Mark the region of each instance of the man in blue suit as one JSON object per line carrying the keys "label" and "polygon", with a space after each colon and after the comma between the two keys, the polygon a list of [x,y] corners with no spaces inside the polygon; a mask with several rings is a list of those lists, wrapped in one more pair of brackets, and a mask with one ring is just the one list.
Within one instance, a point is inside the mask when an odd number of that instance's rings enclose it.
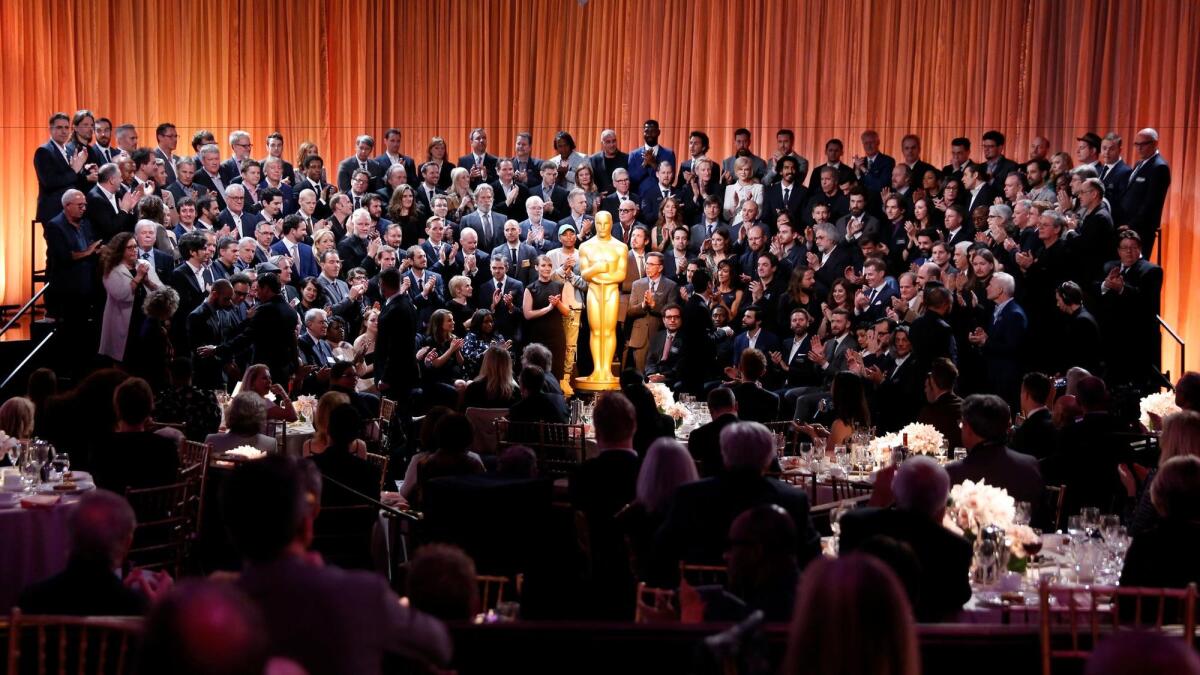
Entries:
{"label": "man in blue suit", "polygon": [[216,224],[218,228],[227,226],[233,232],[243,237],[254,237],[257,226],[263,219],[260,215],[245,210],[245,187],[240,184],[231,184],[225,191],[226,208],[220,212]]}
{"label": "man in blue suit", "polygon": [[765,354],[781,351],[781,342],[775,333],[765,329],[763,322],[763,309],[756,305],[751,305],[744,311],[742,323],[745,330],[737,335],[734,340],[731,368],[736,368],[741,360],[742,352],[750,348],[757,349]]}
{"label": "man in blue suit", "polygon": [[470,136],[471,152],[460,157],[458,161],[458,166],[467,170],[470,177],[470,185],[473,189],[482,183],[488,183],[497,177],[498,158],[486,152],[487,142],[487,135],[485,129],[477,128],[471,131]]}
{"label": "man in blue suit", "polygon": [[220,164],[219,173],[221,179],[225,185],[230,185],[234,180],[242,175],[242,163],[251,157],[252,142],[248,132],[241,130],[236,130],[229,135],[229,143],[234,155]]}
{"label": "man in blue suit", "polygon": [[1015,279],[1005,272],[996,272],[987,286],[987,298],[996,304],[987,331],[977,326],[968,337],[970,343],[983,352],[987,367],[987,378],[990,391],[1008,401],[1019,401],[1020,388],[1023,375],[1021,356],[1029,323],[1024,311],[1013,299]]}
{"label": "man in blue suit", "polygon": [[294,214],[284,218],[282,224],[282,238],[271,246],[270,252],[281,255],[287,255],[291,258],[293,265],[293,277],[298,285],[307,277],[316,277],[321,273],[310,245],[303,243],[304,231],[302,219],[298,215]]}
{"label": "man in blue suit", "polygon": [[894,158],[880,152],[879,147],[880,138],[878,132],[869,130],[860,135],[864,151],[864,156],[855,156],[853,162],[854,170],[862,184],[871,192],[878,195],[884,187],[889,187],[891,183],[891,174],[895,164]]}
{"label": "man in blue suit", "polygon": [[1120,207],[1122,195],[1128,184],[1132,168],[1124,162],[1121,156],[1122,148],[1122,139],[1119,135],[1110,132],[1104,136],[1101,142],[1101,159],[1096,166],[1098,176],[1104,185],[1105,189],[1104,195],[1108,201],[1115,222],[1120,222]]}
{"label": "man in blue suit", "polygon": [[1149,258],[1161,222],[1163,207],[1171,180],[1171,173],[1168,165],[1159,152],[1159,134],[1154,128],[1144,128],[1135,135],[1134,146],[1139,160],[1130,174],[1126,188],[1121,196],[1120,225],[1127,225],[1141,236],[1144,257]]}
{"label": "man in blue suit", "polygon": [[886,311],[891,305],[891,300],[898,295],[898,289],[886,275],[886,263],[880,258],[868,258],[863,265],[864,287],[856,293],[854,301],[855,306],[854,313],[857,321],[865,320],[870,323],[874,323],[885,317]]}
{"label": "man in blue suit", "polygon": [[630,152],[628,159],[628,168],[633,190],[644,196],[650,194],[651,190],[655,189],[658,179],[657,170],[661,162],[669,162],[672,168],[672,176],[677,165],[673,151],[658,144],[660,133],[659,123],[655,120],[651,119],[645,122],[643,128],[644,145]]}

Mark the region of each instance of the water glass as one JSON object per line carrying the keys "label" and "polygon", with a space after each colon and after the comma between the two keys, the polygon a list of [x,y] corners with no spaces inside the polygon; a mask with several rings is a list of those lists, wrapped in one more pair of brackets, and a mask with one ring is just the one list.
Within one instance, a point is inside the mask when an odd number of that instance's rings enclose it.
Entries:
{"label": "water glass", "polygon": [[1015,502],[1014,523],[1020,525],[1028,525],[1030,521],[1032,508],[1030,502]]}
{"label": "water glass", "polygon": [[965,447],[956,447],[953,452],[953,456],[952,457],[953,461],[958,461],[966,459],[967,455],[967,451]]}
{"label": "water glass", "polygon": [[1080,510],[1081,525],[1086,532],[1090,536],[1100,529],[1100,509],[1096,507],[1085,507]]}
{"label": "water glass", "polygon": [[59,479],[64,479],[70,470],[71,461],[68,453],[64,451],[60,452],[56,450],[51,464],[53,471],[58,475]]}

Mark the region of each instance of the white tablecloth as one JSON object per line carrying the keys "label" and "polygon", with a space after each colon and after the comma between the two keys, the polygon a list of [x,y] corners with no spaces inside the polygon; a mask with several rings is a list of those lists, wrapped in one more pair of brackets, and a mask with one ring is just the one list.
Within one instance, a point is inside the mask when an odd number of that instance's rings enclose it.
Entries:
{"label": "white tablecloth", "polygon": [[304,424],[288,425],[286,439],[286,452],[289,457],[298,458],[302,457],[303,453],[303,446],[304,442],[312,438],[315,432],[314,428],[310,425]]}
{"label": "white tablecloth", "polygon": [[7,614],[25,586],[56,574],[65,568],[69,552],[68,517],[79,497],[70,495],[53,507],[46,509],[0,508],[0,613]]}

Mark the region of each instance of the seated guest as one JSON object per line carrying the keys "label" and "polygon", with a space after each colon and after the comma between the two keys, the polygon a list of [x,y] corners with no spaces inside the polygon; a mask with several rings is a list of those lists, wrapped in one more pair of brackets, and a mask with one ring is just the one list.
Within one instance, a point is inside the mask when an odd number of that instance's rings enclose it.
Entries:
{"label": "seated guest", "polygon": [[209,434],[204,441],[212,446],[212,453],[217,454],[242,446],[250,446],[264,452],[275,452],[278,446],[276,438],[261,433],[266,423],[266,400],[252,392],[243,392],[233,397],[226,411],[226,424],[228,432]]}
{"label": "seated guest", "polygon": [[177,445],[175,441],[147,430],[153,411],[153,394],[148,383],[140,378],[130,378],[117,387],[113,398],[117,419],[116,431],[109,442],[96,444],[93,448],[90,465],[98,486],[122,493],[128,488],[143,488],[167,485],[176,482],[179,465]]}
{"label": "seated guest", "polygon": [[1133,537],[1125,559],[1120,581],[1121,587],[1183,588],[1190,583],[1200,582],[1200,458],[1192,456],[1176,456],[1161,465],[1150,488],[1151,500],[1161,520],[1158,526]]}
{"label": "seated guest", "polygon": [[[35,420],[35,404],[27,397],[13,397],[3,403],[0,407],[0,430],[11,440],[29,440],[33,436]],[[0,462],[7,465],[7,455],[0,457]]]}
{"label": "seated guest", "polygon": [[486,349],[478,375],[466,388],[462,408],[509,408],[518,401],[518,387],[512,377],[513,368],[511,355],[503,345],[493,344]]}
{"label": "seated guest", "polygon": [[965,398],[962,407],[962,441],[967,450],[966,458],[949,463],[945,468],[954,486],[968,480],[978,482],[984,479],[990,485],[1005,489],[1015,501],[1037,503],[1042,495],[1043,481],[1036,459],[1013,451],[1005,446],[1010,422],[1010,412],[1007,403],[995,395],[978,394]]}
{"label": "seated guest", "polygon": [[672,568],[682,561],[719,565],[727,548],[727,535],[733,520],[745,510],[764,503],[778,504],[789,513],[797,529],[797,560],[802,567],[819,555],[819,537],[810,523],[808,498],[805,492],[765,475],[775,456],[774,435],[759,423],[738,421],[721,431],[720,442],[725,471],[717,476],[681,486],[676,492],[665,521],[657,536],[655,559]]}
{"label": "seated guest", "polygon": [[819,424],[802,424],[798,429],[818,443],[823,439],[824,451],[832,456],[835,447],[847,444],[856,426],[869,427],[871,422],[870,413],[866,399],[863,378],[849,371],[840,371],[833,378],[830,394],[832,401],[832,409],[833,422],[828,430]]}
{"label": "seated guest", "polygon": [[471,558],[460,548],[451,544],[432,543],[420,547],[408,567],[406,579],[406,594],[411,607],[443,621],[471,621],[480,610],[476,567]]}
{"label": "seated guest", "polygon": [[[302,456],[306,457],[321,454],[333,443],[329,431],[330,417],[334,409],[344,405],[350,405],[350,399],[346,394],[332,391],[324,394],[319,398],[312,420],[314,432],[312,437],[306,440],[302,446]],[[350,447],[350,453],[359,458],[365,460],[367,453],[366,443],[360,438],[355,438]]]}
{"label": "seated guest", "polygon": [[934,426],[943,436],[951,449],[962,446],[962,437],[960,428],[962,400],[954,391],[958,376],[958,369],[950,359],[942,357],[933,360],[925,380],[924,391],[926,402],[918,415],[917,422]]}
{"label": "seated guest", "polygon": [[187,358],[177,358],[172,360],[169,368],[170,386],[160,394],[155,406],[156,419],[160,422],[183,423],[185,428],[184,434],[189,440],[198,441],[218,431],[221,420],[221,410],[213,391],[199,388],[192,384],[193,369],[191,360]]}
{"label": "seated guest", "polygon": [[[415,499],[418,485],[417,470],[421,462],[435,452],[438,446],[436,435],[437,425],[441,418],[454,411],[444,406],[434,406],[428,410],[422,420],[418,435],[418,446],[419,450],[408,462],[404,478],[401,483],[400,494],[406,500],[411,501]],[[482,459],[474,452],[466,453],[482,464]]]}
{"label": "seated guest", "polygon": [[1064,512],[1071,515],[1084,507],[1099,507],[1102,513],[1111,513],[1124,492],[1120,481],[1118,467],[1125,460],[1129,450],[1127,442],[1116,435],[1127,430],[1127,426],[1110,412],[1107,387],[1099,377],[1089,376],[1080,380],[1076,390],[1076,398],[1083,411],[1082,416],[1064,427],[1059,434],[1057,451],[1041,461],[1041,471],[1048,483],[1055,485],[1066,485]]}
{"label": "seated guest", "polygon": [[235,548],[245,561],[238,585],[263,613],[271,653],[297,661],[308,673],[351,674],[380,672],[385,653],[421,659],[444,668],[449,663],[451,652],[450,638],[441,622],[402,605],[382,576],[369,572],[346,571],[334,566],[312,564],[309,554],[316,511],[306,488],[306,479],[296,462],[285,457],[271,456],[259,461],[242,463],[226,478],[221,495],[221,512]]}
{"label": "seated guest", "polygon": [[741,353],[737,371],[729,374],[736,375],[737,382],[730,387],[735,395],[742,419],[764,423],[774,422],[778,416],[779,404],[779,396],[763,387],[761,380],[766,372],[767,361],[763,352],[755,348],[746,348]]}
{"label": "seated guest", "polygon": [[507,339],[496,328],[497,316],[487,309],[477,309],[470,320],[470,329],[465,337],[462,349],[464,360],[464,374],[472,377],[478,374],[482,366],[482,358],[488,348],[494,345],[506,346],[506,352],[511,345],[506,345]]}
{"label": "seated guest", "polygon": [[688,449],[698,468],[700,475],[707,477],[714,476],[723,469],[723,465],[719,440],[721,432],[727,426],[739,420],[737,401],[732,390],[719,386],[708,393],[707,400],[711,421],[693,430],[688,438]]}
{"label": "seated guest", "polygon": [[564,395],[559,382],[555,377],[552,369],[553,357],[550,351],[545,345],[538,343],[530,343],[523,349],[521,357],[521,367],[536,366],[543,370],[546,383],[544,391],[551,396],[551,400],[555,406],[561,413],[564,420],[568,418],[568,410]]}
{"label": "seated guest", "polygon": [[844,555],[855,550],[865,541],[877,535],[883,535],[910,546],[920,563],[916,617],[921,623],[952,620],[971,596],[968,576],[973,556],[971,543],[945,528],[942,522],[951,485],[948,473],[932,459],[924,456],[913,456],[899,465],[892,483],[896,507],[856,509],[845,514],[840,521],[839,551]]}
{"label": "seated guest", "polygon": [[846,675],[862,675],[887,673],[893,675],[917,675],[921,670],[915,623],[911,607],[900,582],[887,566],[872,556],[857,554],[815,563],[802,577],[789,634],[782,673],[838,673]]}
{"label": "seated guest", "polygon": [[270,658],[265,626],[260,611],[247,597],[231,584],[205,580],[194,580],[182,583],[157,604],[147,619],[139,657],[140,673],[151,673],[253,675],[269,672],[300,672],[298,665],[288,659]]}
{"label": "seated guest", "polygon": [[[273,382],[269,368],[263,364],[254,364],[247,368],[242,380],[240,391],[252,393],[263,399],[267,419],[278,420],[283,420],[289,423],[297,421],[298,417],[291,400],[282,384]],[[274,401],[269,400],[268,395],[274,397]]]}
{"label": "seated guest", "polygon": [[485,468],[476,455],[468,450],[474,439],[474,427],[468,418],[461,414],[452,412],[444,415],[438,422],[434,432],[437,450],[421,459],[416,472],[418,492],[416,503],[420,503],[420,494],[431,480],[444,477],[484,473]]}
{"label": "seated guest", "polygon": [[1187,410],[1200,412],[1200,373],[1196,372],[1186,372],[1177,382],[1175,388],[1175,404],[1183,410]]}
{"label": "seated guest", "polygon": [[731,525],[729,536],[731,547],[727,557],[729,578],[727,588],[714,593],[703,587],[698,588],[703,602],[703,617],[705,621],[739,621],[755,610],[761,610],[767,622],[785,622],[791,619],[800,574],[796,556],[796,527],[788,513],[775,504],[760,504],[739,515]]}
{"label": "seated guest", "polygon": [[566,423],[568,418],[565,411],[559,409],[552,394],[546,393],[546,372],[539,367],[526,365],[520,373],[520,390],[522,398],[511,406],[507,417],[512,422],[530,423],[537,422]]}
{"label": "seated guest", "polygon": [[1135,672],[1141,675],[1200,675],[1200,657],[1188,643],[1166,632],[1153,632],[1144,630],[1119,632],[1107,637],[1098,644],[1087,662],[1085,675],[1122,675]]}
{"label": "seated guest", "polygon": [[584,462],[568,481],[571,505],[586,516],[590,545],[592,577],[589,586],[588,617],[625,619],[631,616],[635,580],[631,575],[622,531],[617,525],[615,515],[634,498],[640,459],[633,447],[638,420],[634,405],[621,393],[610,392],[601,394],[595,406],[594,423],[598,455]]}
{"label": "seated guest", "polygon": [[355,364],[349,361],[338,360],[330,369],[330,392],[344,394],[350,403],[364,420],[379,417],[381,398],[375,394],[359,390],[359,379],[356,373]]}
{"label": "seated guest", "polygon": [[[1200,457],[1200,412],[1185,410],[1167,416],[1161,423],[1159,466],[1175,456],[1191,456]],[[1142,484],[1142,492],[1138,497],[1129,526],[1129,534],[1135,537],[1154,528],[1160,521],[1157,511],[1151,499],[1151,486],[1158,470],[1157,467],[1150,470]],[[1132,476],[1127,479],[1123,476],[1122,481],[1125,482],[1130,496],[1134,496],[1134,482]]]}
{"label": "seated guest", "polygon": [[699,480],[696,464],[684,446],[676,439],[660,438],[651,445],[638,472],[634,499],[617,514],[616,518],[629,546],[635,574],[638,579],[652,581],[655,577],[651,558],[654,536],[663,521],[667,507],[678,486]]}
{"label": "seated guest", "polygon": [[136,522],[134,511],[124,498],[110,491],[102,489],[85,494],[69,515],[70,553],[65,571],[23,589],[16,605],[27,614],[127,616],[144,614],[149,604],[171,587],[171,577],[164,572],[133,571],[123,582],[120,574],[133,539]]}
{"label": "seated guest", "polygon": [[1014,431],[1011,444],[1014,450],[1042,459],[1050,455],[1057,447],[1057,430],[1054,425],[1050,408],[1054,395],[1053,383],[1049,377],[1039,372],[1026,373],[1022,381],[1020,401],[1024,422]]}
{"label": "seated guest", "polygon": [[633,448],[643,457],[652,442],[661,437],[674,437],[674,420],[659,411],[653,395],[647,387],[641,374],[633,370],[626,370],[620,374],[621,391],[633,406],[636,412],[637,428],[633,432]]}
{"label": "seated guest", "polygon": [[[355,445],[361,443],[362,420],[353,407],[346,402],[333,408],[329,414],[327,431],[328,443],[322,452],[313,456],[312,460],[323,476],[374,499],[379,499],[381,484],[380,470],[353,453]],[[322,506],[342,506],[363,504],[362,498],[327,480],[323,483]]]}

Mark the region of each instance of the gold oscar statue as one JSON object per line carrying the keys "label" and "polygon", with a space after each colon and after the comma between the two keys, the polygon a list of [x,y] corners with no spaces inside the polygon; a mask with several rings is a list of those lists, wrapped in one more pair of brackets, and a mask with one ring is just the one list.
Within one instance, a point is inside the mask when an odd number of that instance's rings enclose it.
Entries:
{"label": "gold oscar statue", "polygon": [[619,309],[620,285],[626,275],[628,251],[626,244],[612,237],[612,215],[602,210],[595,217],[596,236],[579,247],[581,276],[588,283],[587,304],[587,313],[590,329],[590,345],[594,367],[592,374],[576,379],[575,387],[582,390],[595,391],[619,389],[619,380],[611,374],[617,338],[616,328]]}

